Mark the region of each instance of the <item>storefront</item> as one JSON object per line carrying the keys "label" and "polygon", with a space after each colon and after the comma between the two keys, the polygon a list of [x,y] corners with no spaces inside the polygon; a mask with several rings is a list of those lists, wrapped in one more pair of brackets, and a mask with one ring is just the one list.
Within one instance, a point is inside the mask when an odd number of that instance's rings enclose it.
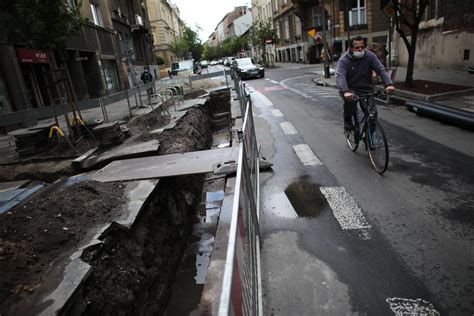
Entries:
{"label": "storefront", "polygon": [[46,52],[37,49],[21,48],[16,47],[16,51],[18,60],[19,61],[24,80],[32,106],[35,108],[43,107],[49,104],[49,98],[48,89],[46,85],[46,73],[49,69],[48,56]]}

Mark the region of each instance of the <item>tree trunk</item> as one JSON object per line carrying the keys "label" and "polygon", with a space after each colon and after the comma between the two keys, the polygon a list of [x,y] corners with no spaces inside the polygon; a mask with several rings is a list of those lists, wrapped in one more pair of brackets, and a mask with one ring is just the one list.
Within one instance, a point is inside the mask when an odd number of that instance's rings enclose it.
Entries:
{"label": "tree trunk", "polygon": [[413,80],[414,66],[416,49],[417,33],[418,29],[414,30],[412,30],[412,35],[410,48],[408,50],[408,57],[407,72],[406,76],[405,83],[409,86],[413,85]]}

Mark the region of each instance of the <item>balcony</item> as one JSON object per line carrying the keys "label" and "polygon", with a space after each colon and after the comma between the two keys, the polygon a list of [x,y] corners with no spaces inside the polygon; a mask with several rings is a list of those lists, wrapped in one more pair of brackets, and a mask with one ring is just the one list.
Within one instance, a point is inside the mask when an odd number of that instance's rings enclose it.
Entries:
{"label": "balcony", "polygon": [[67,40],[66,45],[66,49],[89,51],[98,51],[104,54],[115,55],[114,42],[114,31],[100,27],[90,24],[86,24],[80,32],[74,36],[72,36]]}

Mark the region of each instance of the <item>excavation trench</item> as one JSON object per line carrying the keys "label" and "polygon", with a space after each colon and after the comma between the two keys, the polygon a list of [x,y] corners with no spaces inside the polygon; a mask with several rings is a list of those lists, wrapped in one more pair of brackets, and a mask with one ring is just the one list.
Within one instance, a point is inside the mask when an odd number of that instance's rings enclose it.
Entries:
{"label": "excavation trench", "polygon": [[[211,246],[219,211],[218,202],[211,199],[211,207],[207,207],[212,192],[221,192],[225,185],[225,178],[217,178],[210,174],[194,174],[159,179],[129,227],[113,221],[101,232],[96,242],[91,243],[90,229],[104,224],[120,209],[122,190],[129,184],[120,182],[104,183],[88,181],[52,189],[30,202],[29,208],[21,207],[0,215],[0,271],[0,315],[37,314],[47,309],[52,303],[43,296],[53,266],[60,266],[74,254],[80,253],[80,260],[91,268],[56,312],[66,315],[114,314],[125,315],[174,314],[177,309],[173,296],[195,280],[194,287],[188,294],[187,312],[196,309],[202,287],[203,274],[197,270],[203,265],[189,260],[196,252],[196,258],[211,255],[196,248],[196,240],[206,239]],[[160,141],[159,155],[197,151],[231,145],[230,132],[230,99],[229,90],[212,93],[205,105],[190,109],[173,129],[166,130],[157,136],[151,136],[145,132],[155,127],[152,119],[144,118],[145,128],[141,124],[142,134],[135,134],[137,139],[144,140],[155,137]],[[70,213],[61,211],[61,202],[72,203],[60,195],[78,196]],[[50,235],[56,229],[68,237],[62,241]],[[182,271],[188,271],[191,265],[196,269],[184,283]],[[114,203],[109,201],[109,207],[104,207],[104,194],[109,194]],[[94,195],[79,195],[80,189]],[[32,214],[45,220],[31,219]],[[46,242],[41,237],[49,234],[49,238]],[[98,219],[91,224],[91,217]],[[61,223],[54,226],[59,217]],[[212,216],[214,224],[208,222]],[[29,257],[22,256],[21,253],[27,253]],[[176,284],[177,275],[180,282]]]}

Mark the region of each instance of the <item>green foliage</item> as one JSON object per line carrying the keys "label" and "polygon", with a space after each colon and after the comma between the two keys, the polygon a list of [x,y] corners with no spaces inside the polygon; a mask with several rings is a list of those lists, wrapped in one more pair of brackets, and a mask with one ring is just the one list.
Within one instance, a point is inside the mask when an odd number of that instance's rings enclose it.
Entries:
{"label": "green foliage", "polygon": [[266,21],[255,21],[252,25],[250,33],[250,40],[253,46],[257,47],[263,50],[266,46],[265,41],[271,39],[273,43],[277,43],[279,41],[276,29],[273,28],[273,24],[270,18]]}
{"label": "green foliage", "polygon": [[185,25],[183,25],[182,36],[178,37],[175,37],[173,41],[170,45],[171,51],[179,57],[186,57],[190,53],[195,60],[200,60],[203,50],[203,46],[200,40],[196,31]]}
{"label": "green foliage", "polygon": [[10,1],[4,0],[0,2],[0,44],[22,44],[30,47],[46,49],[60,48],[64,46],[67,38],[80,30],[87,19],[80,16],[79,10],[82,2],[77,4],[74,8],[70,8],[64,0],[20,0]]}
{"label": "green foliage", "polygon": [[155,58],[158,65],[163,65],[165,63],[164,59],[160,56],[156,55]]}
{"label": "green foliage", "polygon": [[211,46],[205,45],[204,48],[203,58],[213,60],[211,59],[216,59],[227,56],[231,56],[236,55],[242,50],[248,50],[249,46],[248,37],[233,37],[226,39],[221,43],[217,46]]}

